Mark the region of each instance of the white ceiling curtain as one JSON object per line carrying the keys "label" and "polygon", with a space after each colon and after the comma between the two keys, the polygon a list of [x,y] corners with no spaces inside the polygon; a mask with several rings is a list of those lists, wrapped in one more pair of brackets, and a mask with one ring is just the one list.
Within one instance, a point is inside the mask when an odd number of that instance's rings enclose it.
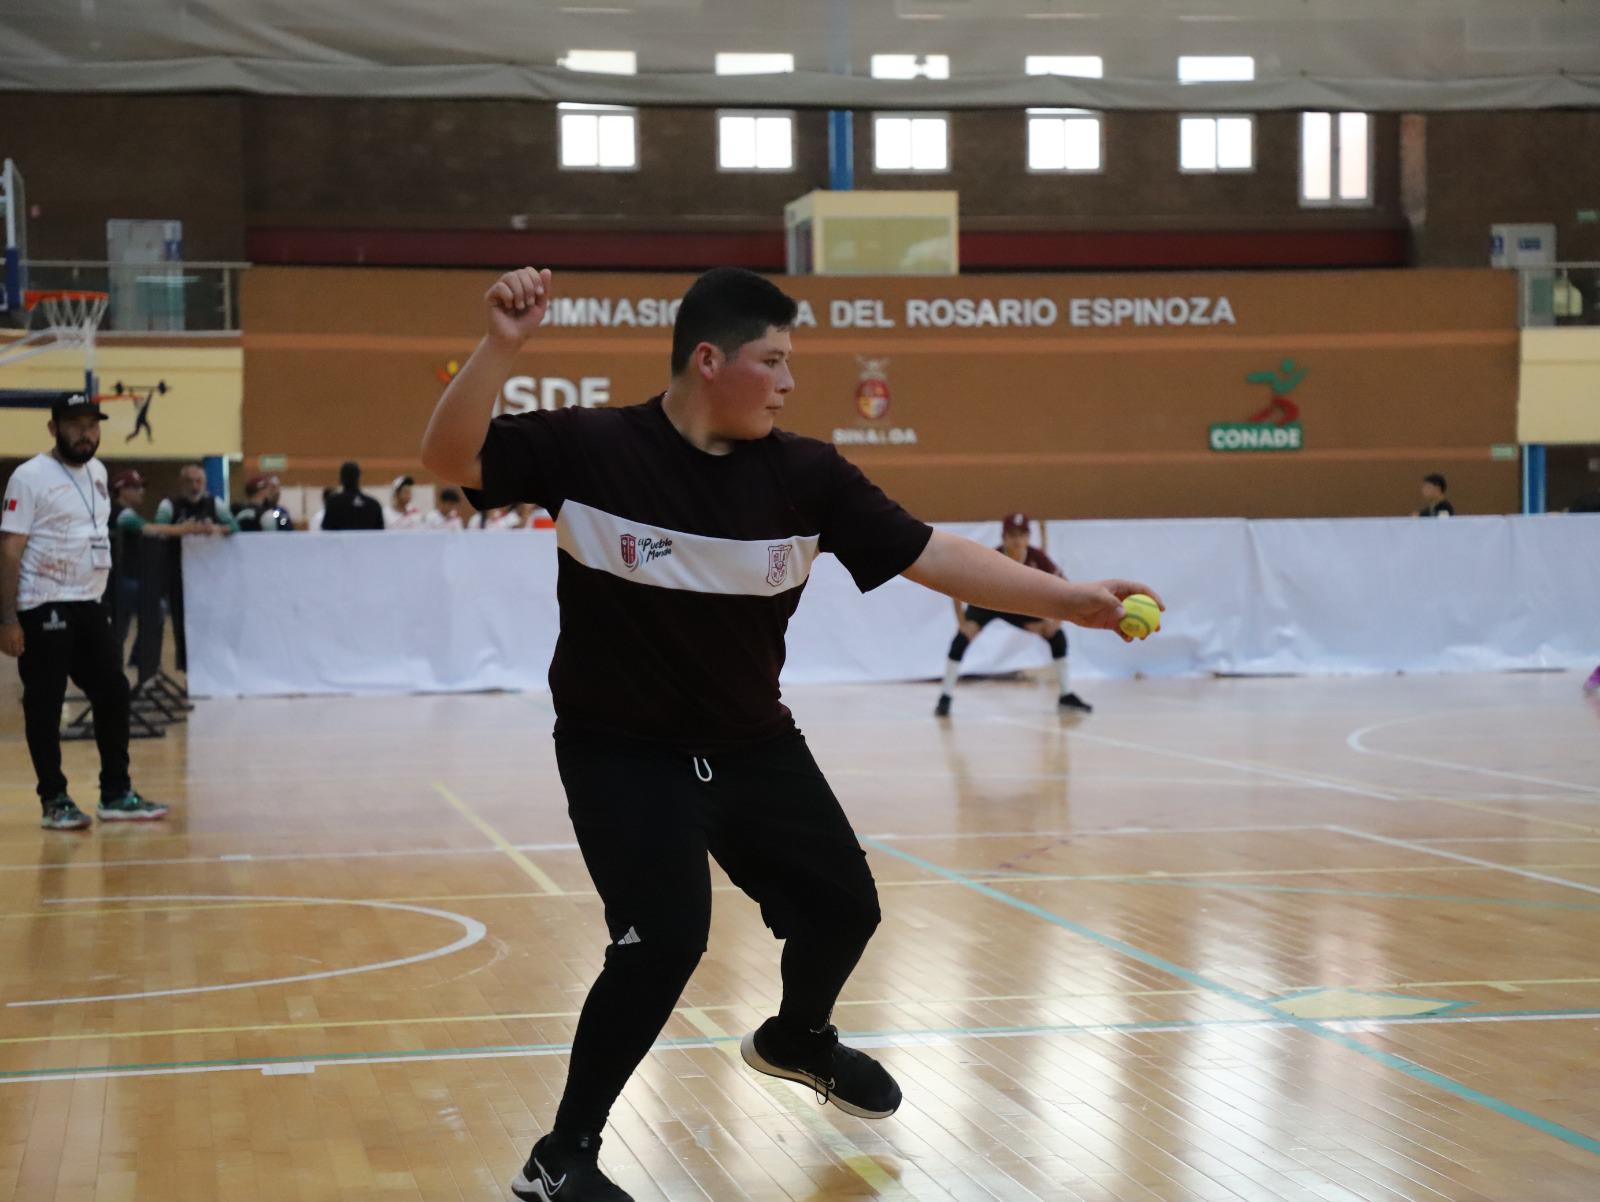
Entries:
{"label": "white ceiling curtain", "polygon": [[[145,92],[216,90],[305,95],[532,98],[637,105],[872,108],[1076,107],[1093,109],[1320,110],[1420,110],[1600,107],[1600,0],[362,0],[6,0],[0,7],[0,90]],[[1251,55],[1257,61],[1254,81],[1185,87],[1175,81],[1178,55]],[[866,67],[873,53],[948,54],[949,79],[875,80]],[[792,51],[797,70],[782,76],[717,76],[712,67],[716,51]],[[562,70],[555,62],[573,48],[636,50],[638,75],[589,75]],[[1023,75],[1025,54],[1098,54],[1106,60],[1104,79]]]}

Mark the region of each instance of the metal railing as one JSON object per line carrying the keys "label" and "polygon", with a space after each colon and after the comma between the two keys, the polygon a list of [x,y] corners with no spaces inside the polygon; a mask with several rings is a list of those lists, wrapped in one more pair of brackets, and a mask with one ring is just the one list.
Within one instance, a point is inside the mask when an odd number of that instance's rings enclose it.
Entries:
{"label": "metal railing", "polygon": [[1519,268],[1519,319],[1521,327],[1600,326],[1600,262],[1578,261],[1544,266]]}
{"label": "metal railing", "polygon": [[140,264],[67,260],[31,260],[26,263],[27,290],[88,290],[109,293],[110,300],[100,332],[124,336],[162,336],[176,333],[235,334],[240,330],[239,300],[241,275],[251,265],[240,262],[187,261]]}

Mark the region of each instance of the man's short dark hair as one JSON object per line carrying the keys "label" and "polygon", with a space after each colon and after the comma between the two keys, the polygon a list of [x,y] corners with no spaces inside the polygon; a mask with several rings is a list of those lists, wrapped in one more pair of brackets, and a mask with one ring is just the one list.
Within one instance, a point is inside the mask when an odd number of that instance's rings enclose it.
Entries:
{"label": "man's short dark hair", "polygon": [[674,325],[670,372],[675,376],[685,369],[696,346],[707,341],[731,357],[742,346],[765,335],[769,329],[787,330],[794,324],[798,310],[797,302],[760,274],[742,268],[720,267],[703,273],[683,296]]}
{"label": "man's short dark hair", "polygon": [[1431,484],[1438,488],[1442,492],[1447,491],[1447,485],[1445,477],[1441,474],[1437,473],[1431,473],[1424,477],[1424,483]]}
{"label": "man's short dark hair", "polygon": [[353,489],[357,487],[360,481],[361,471],[358,463],[354,461],[346,461],[340,466],[339,475],[341,485],[347,489]]}
{"label": "man's short dark hair", "polygon": [[459,502],[462,498],[460,491],[453,487],[446,487],[440,491],[440,499],[447,502]]}

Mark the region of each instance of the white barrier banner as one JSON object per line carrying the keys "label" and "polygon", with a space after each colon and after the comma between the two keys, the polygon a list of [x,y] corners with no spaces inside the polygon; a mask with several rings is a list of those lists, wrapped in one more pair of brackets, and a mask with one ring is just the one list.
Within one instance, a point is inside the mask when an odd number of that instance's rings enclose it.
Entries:
{"label": "white barrier banner", "polygon": [[[1068,628],[1074,678],[1209,674],[1450,672],[1593,667],[1600,655],[1600,518],[1578,515],[1448,519],[1079,521],[1049,523],[1048,552],[1073,579],[1130,576],[1156,586],[1169,606],[1159,635],[1128,646],[1109,633]],[[190,689],[197,697],[543,689],[557,630],[555,532],[509,531],[490,533],[335,533],[188,541],[184,547]],[[937,678],[956,623],[951,601],[898,578],[863,597],[832,556],[821,556],[790,628],[786,683],[880,682]],[[996,621],[988,627],[963,660],[964,672],[985,673],[1046,664],[1045,641]],[[997,545],[998,523],[944,527]]]}

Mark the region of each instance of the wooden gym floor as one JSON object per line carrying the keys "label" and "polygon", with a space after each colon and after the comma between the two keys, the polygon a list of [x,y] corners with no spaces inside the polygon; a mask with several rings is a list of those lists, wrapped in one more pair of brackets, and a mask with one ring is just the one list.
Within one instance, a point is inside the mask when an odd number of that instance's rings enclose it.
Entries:
{"label": "wooden gym floor", "polygon": [[[932,719],[933,686],[797,688],[789,700],[869,850],[886,918],[834,1017],[857,1044],[877,1048],[906,1091],[899,1115],[873,1124],[743,1068],[736,1038],[775,1009],[778,951],[747,898],[719,891],[711,946],[660,1044],[615,1109],[601,1162],[638,1200],[1063,1199],[1127,1202],[1549,1202],[1600,1198],[1600,710],[1572,673],[1458,677],[1082,682],[1096,714],[1059,720],[1042,682],[964,684],[950,722]],[[556,1107],[576,1012],[606,941],[553,770],[546,699],[514,695],[202,702],[187,728],[134,746],[136,784],[177,807],[166,824],[41,832],[13,689],[0,699],[0,1198],[35,1202],[489,1202],[497,1199]],[[67,760],[79,802],[95,801],[93,745],[70,745]]]}

